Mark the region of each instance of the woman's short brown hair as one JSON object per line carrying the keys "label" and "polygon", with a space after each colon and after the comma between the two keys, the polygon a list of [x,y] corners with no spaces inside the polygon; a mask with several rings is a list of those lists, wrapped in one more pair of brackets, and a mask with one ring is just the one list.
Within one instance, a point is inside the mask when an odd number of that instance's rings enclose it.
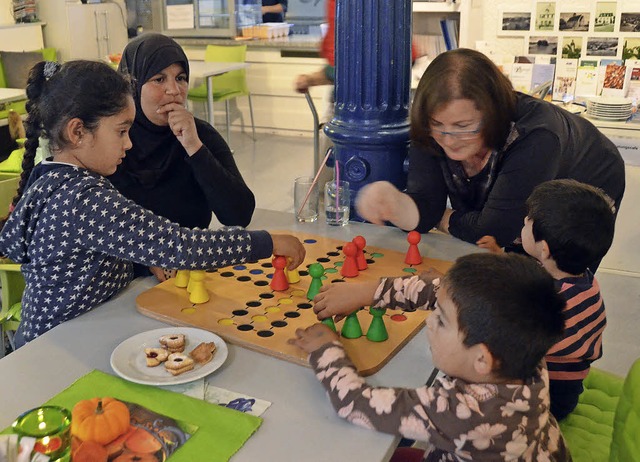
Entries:
{"label": "woman's short brown hair", "polygon": [[482,135],[487,146],[494,149],[499,149],[503,146],[510,131],[510,126],[515,114],[516,96],[510,81],[486,55],[474,50],[461,48],[438,55],[427,68],[419,83],[412,105],[411,114],[411,139],[426,146],[432,144],[430,125],[432,115],[446,104],[457,99],[471,99],[483,115],[482,126]]}

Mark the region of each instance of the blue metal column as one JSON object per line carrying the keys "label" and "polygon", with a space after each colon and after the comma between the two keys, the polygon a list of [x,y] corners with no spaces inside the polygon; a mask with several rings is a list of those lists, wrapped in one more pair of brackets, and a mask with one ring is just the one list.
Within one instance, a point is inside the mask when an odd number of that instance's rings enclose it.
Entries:
{"label": "blue metal column", "polygon": [[388,180],[402,190],[406,184],[406,174],[402,166],[408,153],[409,133],[408,113],[410,90],[411,46],[411,0],[337,0],[336,33],[335,116],[324,128],[325,132],[335,144],[334,156],[339,165],[341,178],[350,182],[352,205],[360,188],[372,181]]}

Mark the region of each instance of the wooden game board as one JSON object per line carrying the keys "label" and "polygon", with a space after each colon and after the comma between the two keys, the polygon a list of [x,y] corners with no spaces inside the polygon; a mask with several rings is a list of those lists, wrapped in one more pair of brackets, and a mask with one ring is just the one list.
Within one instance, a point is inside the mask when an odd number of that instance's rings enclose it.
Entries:
{"label": "wooden game board", "polygon": [[[294,336],[295,328],[308,326],[318,321],[312,310],[312,303],[306,297],[311,278],[305,269],[313,262],[321,262],[326,269],[324,284],[340,282],[351,283],[379,278],[385,276],[400,276],[422,271],[432,267],[444,272],[451,266],[451,262],[424,258],[422,265],[411,267],[404,263],[405,253],[366,246],[365,255],[370,265],[355,278],[343,278],[339,271],[345,256],[340,251],[344,242],[337,240],[304,233],[294,233],[304,244],[307,252],[305,262],[299,268],[301,279],[299,283],[290,285],[287,291],[275,292],[268,286],[273,270],[270,259],[226,268],[207,273],[205,283],[211,298],[207,303],[196,305],[189,302],[187,290],[175,287],[173,280],[166,281],[139,295],[136,301],[138,311],[145,315],[174,325],[199,327],[215,333],[232,343],[308,367],[307,354],[286,341]],[[370,375],[376,372],[422,328],[428,311],[405,312],[389,309],[383,317],[390,338],[383,342],[371,342],[365,336],[372,317],[367,310],[361,310],[358,315],[364,335],[357,339],[342,339],[345,347],[361,374]],[[342,322],[336,324],[339,332]]]}

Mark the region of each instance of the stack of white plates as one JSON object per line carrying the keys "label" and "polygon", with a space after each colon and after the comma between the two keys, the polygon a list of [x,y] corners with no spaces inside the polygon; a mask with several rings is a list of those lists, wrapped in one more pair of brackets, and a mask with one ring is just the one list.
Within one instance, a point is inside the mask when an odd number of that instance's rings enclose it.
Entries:
{"label": "stack of white plates", "polygon": [[594,118],[610,121],[623,121],[631,117],[633,104],[631,98],[617,97],[609,97],[604,96],[600,97],[595,97],[587,99],[587,115]]}

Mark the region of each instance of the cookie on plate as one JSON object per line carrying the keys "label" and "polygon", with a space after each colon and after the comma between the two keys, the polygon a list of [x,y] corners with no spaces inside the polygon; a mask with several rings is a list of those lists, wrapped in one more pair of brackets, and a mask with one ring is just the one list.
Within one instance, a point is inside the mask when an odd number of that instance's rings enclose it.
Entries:
{"label": "cookie on plate", "polygon": [[165,368],[173,375],[176,376],[193,369],[195,364],[193,360],[188,356],[182,353],[171,353],[164,364]]}
{"label": "cookie on plate", "polygon": [[214,355],[216,350],[216,346],[214,342],[202,342],[189,353],[189,356],[199,364],[203,364],[208,363],[212,359]]}
{"label": "cookie on plate", "polygon": [[146,363],[148,367],[153,367],[157,366],[163,362],[167,360],[170,353],[166,349],[162,348],[145,348],[144,352],[146,356]]}
{"label": "cookie on plate", "polygon": [[159,340],[160,344],[164,347],[171,353],[181,353],[184,351],[185,347],[186,338],[184,334],[170,334],[162,336]]}

